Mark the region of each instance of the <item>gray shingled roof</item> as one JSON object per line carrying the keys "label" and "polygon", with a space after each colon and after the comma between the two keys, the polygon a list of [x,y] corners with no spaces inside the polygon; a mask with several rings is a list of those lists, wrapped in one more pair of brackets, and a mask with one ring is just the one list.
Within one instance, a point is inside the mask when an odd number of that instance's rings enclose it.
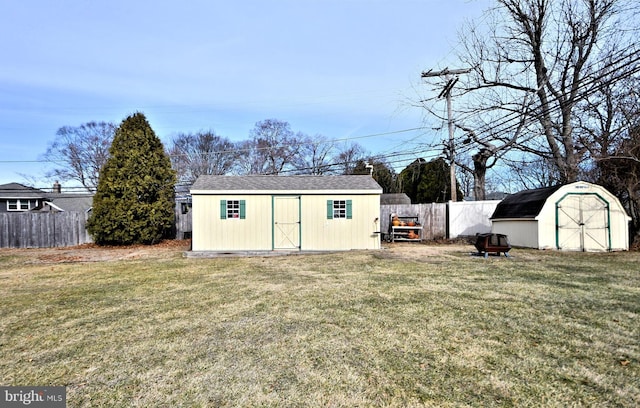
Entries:
{"label": "gray shingled roof", "polygon": [[288,176],[260,175],[232,176],[201,175],[195,182],[190,191],[231,191],[235,190],[248,191],[296,191],[333,190],[345,191],[352,190],[369,190],[373,193],[382,193],[382,189],[374,179],[368,175],[317,176],[306,175]]}
{"label": "gray shingled roof", "polygon": [[382,194],[380,200],[380,205],[392,205],[407,204],[405,205],[411,204],[411,199],[404,193],[391,193],[387,194]]}
{"label": "gray shingled roof", "polygon": [[14,198],[18,199],[22,198],[27,199],[38,199],[46,197],[48,195],[44,191],[34,188],[25,186],[21,184],[17,183],[9,183],[0,185],[0,198]]}
{"label": "gray shingled roof", "polygon": [[65,211],[72,211],[85,212],[93,206],[93,195],[85,194],[50,194],[48,201]]}

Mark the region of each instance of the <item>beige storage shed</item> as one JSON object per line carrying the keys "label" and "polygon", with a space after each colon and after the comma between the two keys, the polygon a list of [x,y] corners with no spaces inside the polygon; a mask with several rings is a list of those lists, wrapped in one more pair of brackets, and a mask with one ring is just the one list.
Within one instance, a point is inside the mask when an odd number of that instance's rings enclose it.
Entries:
{"label": "beige storage shed", "polygon": [[586,182],[575,182],[570,184],[524,191],[508,196],[498,204],[491,218],[492,224],[491,232],[507,235],[511,245],[516,246],[543,249],[552,249],[572,251],[614,251],[629,250],[629,226],[630,218],[617,198],[603,187]]}
{"label": "beige storage shed", "polygon": [[213,176],[205,175],[198,178],[191,188],[192,202],[192,251],[324,251],[380,248],[379,224],[381,188],[373,178],[368,175],[328,176],[269,176],[261,175],[239,176]]}

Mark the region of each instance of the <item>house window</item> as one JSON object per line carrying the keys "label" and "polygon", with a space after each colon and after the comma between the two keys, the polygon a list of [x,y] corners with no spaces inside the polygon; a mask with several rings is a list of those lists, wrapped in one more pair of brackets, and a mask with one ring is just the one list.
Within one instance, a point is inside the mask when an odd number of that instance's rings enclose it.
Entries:
{"label": "house window", "polygon": [[220,219],[245,219],[245,212],[246,204],[245,200],[220,200]]}
{"label": "house window", "polygon": [[327,200],[327,219],[352,219],[352,200]]}
{"label": "house window", "polygon": [[38,200],[18,199],[12,200],[7,200],[7,211],[27,211],[38,206]]}

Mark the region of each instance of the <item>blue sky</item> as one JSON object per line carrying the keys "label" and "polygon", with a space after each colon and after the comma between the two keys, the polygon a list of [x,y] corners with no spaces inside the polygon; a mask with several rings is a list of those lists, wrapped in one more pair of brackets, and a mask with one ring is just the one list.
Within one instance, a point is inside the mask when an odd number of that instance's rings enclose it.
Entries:
{"label": "blue sky", "polygon": [[61,126],[77,126],[90,121],[111,121],[117,124],[132,112],[143,111],[158,136],[167,144],[176,133],[210,129],[234,141],[245,140],[257,121],[272,118],[289,122],[293,131],[340,140],[353,140],[375,154],[404,151],[445,136],[423,127],[423,112],[410,104],[419,100],[424,89],[419,75],[423,70],[456,67],[457,34],[466,20],[479,19],[491,0],[241,0],[229,1],[107,0],[1,1],[0,8],[0,184],[15,181],[47,188],[50,182],[42,176],[52,165],[39,161]]}

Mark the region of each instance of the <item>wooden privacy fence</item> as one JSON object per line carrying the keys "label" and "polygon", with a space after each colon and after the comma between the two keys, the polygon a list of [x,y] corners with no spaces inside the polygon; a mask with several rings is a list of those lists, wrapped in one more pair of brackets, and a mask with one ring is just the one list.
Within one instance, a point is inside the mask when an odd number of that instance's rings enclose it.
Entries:
{"label": "wooden privacy fence", "polygon": [[192,228],[192,216],[191,207],[184,203],[178,203],[175,208],[175,225],[176,239],[187,239],[191,238]]}
{"label": "wooden privacy fence", "polygon": [[24,213],[0,213],[0,248],[40,248],[73,246],[93,242],[86,229],[88,214],[84,212],[26,212]]}
{"label": "wooden privacy fence", "polygon": [[[82,212],[68,212],[32,212],[10,213],[0,213],[0,248],[40,248],[72,246],[94,242],[86,229],[88,213]],[[175,219],[176,239],[190,238],[191,228],[191,212],[183,213],[178,205],[175,211]]]}
{"label": "wooden privacy fence", "polygon": [[391,214],[396,214],[399,216],[418,216],[419,222],[423,225],[422,235],[422,239],[427,240],[431,240],[445,238],[447,234],[447,203],[431,203],[429,204],[412,204],[390,205],[381,205],[381,213],[380,228],[382,233],[386,234],[388,230]]}

